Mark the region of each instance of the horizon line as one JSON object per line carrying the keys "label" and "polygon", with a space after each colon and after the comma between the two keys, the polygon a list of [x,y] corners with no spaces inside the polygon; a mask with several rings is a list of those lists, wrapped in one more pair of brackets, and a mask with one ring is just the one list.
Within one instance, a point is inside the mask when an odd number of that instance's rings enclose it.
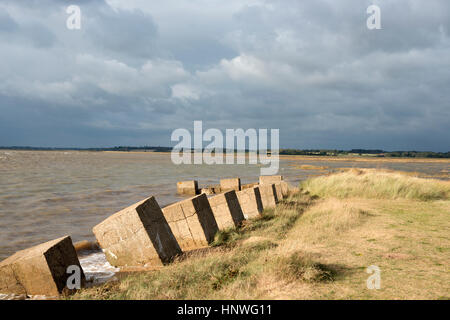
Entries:
{"label": "horizon line", "polygon": [[[39,150],[99,150],[122,149],[130,148],[133,149],[173,149],[173,147],[163,146],[131,146],[123,145],[125,146],[91,147],[47,147],[25,146],[0,146],[0,149],[5,150],[7,149],[12,150],[18,149]],[[375,148],[354,148],[348,149],[326,148],[309,148],[303,149],[299,148],[288,147],[284,148],[279,148],[279,151],[285,150],[302,151],[326,151],[347,152],[362,153],[365,151],[379,154],[389,152],[408,152],[423,153],[430,152],[440,154],[450,153],[450,151],[415,150],[387,150]],[[241,150],[234,149],[234,151],[242,151],[249,152],[249,149]],[[194,150],[196,149],[190,148],[185,148],[185,150]],[[202,150],[208,150],[210,149],[202,148]],[[226,151],[228,149],[224,148],[222,149]],[[259,150],[251,150],[254,152]]]}

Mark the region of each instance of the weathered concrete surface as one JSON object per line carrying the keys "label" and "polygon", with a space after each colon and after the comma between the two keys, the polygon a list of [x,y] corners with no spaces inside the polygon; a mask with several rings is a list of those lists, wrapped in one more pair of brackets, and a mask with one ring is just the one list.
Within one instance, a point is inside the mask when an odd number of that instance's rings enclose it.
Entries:
{"label": "weathered concrete surface", "polygon": [[274,184],[265,184],[259,186],[259,189],[263,206],[264,209],[269,208],[275,207],[277,202],[278,201]]}
{"label": "weathered concrete surface", "polygon": [[208,199],[216,221],[218,226],[219,230],[224,230],[228,228],[235,227],[239,226],[245,218],[238,199],[236,193],[237,192],[233,190],[208,198]]}
{"label": "weathered concrete surface", "polygon": [[253,188],[258,186],[260,184],[256,183],[249,183],[251,184],[247,184],[241,185],[241,190],[243,190]]}
{"label": "weathered concrete surface", "polygon": [[154,196],[144,200],[122,210],[114,214],[93,228],[94,233],[100,246],[105,253],[107,260],[114,266],[132,266],[155,265],[162,265],[168,263],[176,256],[182,253],[180,248]]}
{"label": "weathered concrete surface", "polygon": [[263,210],[263,206],[260,192],[259,187],[254,187],[247,189],[243,190],[236,193],[243,212],[246,219],[253,218],[259,216]]}
{"label": "weathered concrete surface", "polygon": [[177,193],[179,194],[196,195],[200,193],[199,190],[197,181],[193,180],[194,181],[185,181],[177,182]]}
{"label": "weathered concrete surface", "polygon": [[182,250],[185,251],[204,247],[214,240],[215,235],[219,229],[208,200],[206,194],[202,194],[197,196],[168,206],[162,209],[165,217],[170,227]]}
{"label": "weathered concrete surface", "polygon": [[281,183],[278,183],[274,184],[274,185],[277,198],[277,202],[281,201],[283,199],[282,188]]}
{"label": "weathered concrete surface", "polygon": [[281,183],[281,182],[283,179],[284,178],[280,175],[274,175],[272,176],[260,176],[259,181],[260,185],[267,184],[272,184]]}
{"label": "weathered concrete surface", "polygon": [[72,275],[67,273],[67,268],[72,265],[77,265],[80,269],[81,285],[84,285],[85,277],[81,267],[74,247],[70,236],[65,236],[18,252],[6,259],[0,262],[0,293],[9,294],[21,294],[34,295],[57,296],[66,288],[66,284],[68,277]]}
{"label": "weathered concrete surface", "polygon": [[239,191],[241,190],[241,185],[240,178],[233,178],[229,179],[221,179],[220,182],[221,191],[224,192],[232,190]]}

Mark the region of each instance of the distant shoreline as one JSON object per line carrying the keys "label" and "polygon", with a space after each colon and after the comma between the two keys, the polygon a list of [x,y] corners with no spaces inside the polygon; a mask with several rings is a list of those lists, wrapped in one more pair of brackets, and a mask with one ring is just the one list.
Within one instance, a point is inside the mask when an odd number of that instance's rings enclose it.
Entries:
{"label": "distant shoreline", "polygon": [[[450,151],[442,152],[431,151],[403,150],[387,151],[379,149],[353,149],[349,150],[327,149],[303,149],[281,148],[278,150],[280,155],[329,157],[336,156],[347,156],[386,157],[418,157],[422,154],[427,154],[427,157],[446,158],[450,158]],[[137,147],[131,146],[97,147],[82,148],[80,147],[43,147],[21,146],[0,146],[0,150],[31,151],[104,151],[127,152],[171,152],[174,147],[156,146],[141,146]],[[244,150],[240,150],[234,149],[234,152],[244,152]],[[193,152],[195,149],[185,149],[183,150]],[[231,150],[223,149],[223,153],[232,151]],[[248,153],[250,152],[247,148],[244,153]]]}

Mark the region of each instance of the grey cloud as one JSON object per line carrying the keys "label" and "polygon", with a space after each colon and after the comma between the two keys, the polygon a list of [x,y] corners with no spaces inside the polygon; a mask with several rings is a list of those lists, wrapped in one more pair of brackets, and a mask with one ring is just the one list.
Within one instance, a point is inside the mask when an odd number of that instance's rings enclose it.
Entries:
{"label": "grey cloud", "polygon": [[17,24],[7,12],[1,11],[0,12],[0,33],[4,33],[13,32],[17,30],[18,29],[18,25]]}
{"label": "grey cloud", "polygon": [[[204,127],[231,128],[280,128],[282,147],[317,148],[361,148],[450,150],[449,142],[450,60],[450,4],[444,0],[427,3],[416,0],[388,1],[332,0],[310,1],[199,1],[169,1],[157,4],[147,1],[79,1],[82,11],[82,31],[72,31],[65,28],[65,6],[58,1],[45,0],[40,2],[33,1],[26,7],[14,1],[5,1],[0,7],[0,38],[3,42],[0,58],[0,145],[74,145],[83,146],[129,144],[170,144],[170,132],[179,127],[191,128],[193,120],[204,120]],[[378,3],[382,11],[382,30],[371,31],[366,28],[366,7],[373,2]]]}
{"label": "grey cloud", "polygon": [[90,39],[94,45],[107,51],[106,54],[115,57],[114,53],[119,53],[118,57],[122,57],[123,61],[134,56],[142,61],[156,56],[158,52],[156,42],[157,28],[151,16],[146,14],[139,10],[127,11],[120,10],[115,10],[105,5],[97,7],[89,7],[84,11],[86,16],[84,28],[88,29]]}

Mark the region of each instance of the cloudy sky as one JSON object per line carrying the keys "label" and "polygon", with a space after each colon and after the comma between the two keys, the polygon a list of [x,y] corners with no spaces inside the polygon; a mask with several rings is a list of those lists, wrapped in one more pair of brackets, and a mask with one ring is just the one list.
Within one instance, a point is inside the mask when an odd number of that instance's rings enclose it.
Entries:
{"label": "cloudy sky", "polygon": [[[387,150],[450,151],[450,2],[446,0],[312,0],[308,1],[234,0],[110,0],[100,1],[0,0],[0,145],[94,147],[124,145],[175,145],[170,140],[171,132],[178,127],[192,130],[194,120],[203,120],[203,128],[280,128],[280,147],[307,148],[379,148]],[[73,3],[81,7],[81,30],[68,30],[66,7]],[[368,30],[366,8],[374,3],[381,8],[381,30]]]}

